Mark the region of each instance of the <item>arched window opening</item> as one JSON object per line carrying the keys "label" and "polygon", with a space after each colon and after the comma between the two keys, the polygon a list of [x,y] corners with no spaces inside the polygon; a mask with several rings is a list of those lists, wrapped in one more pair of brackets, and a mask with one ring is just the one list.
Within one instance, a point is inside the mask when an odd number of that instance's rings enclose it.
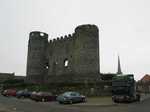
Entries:
{"label": "arched window opening", "polygon": [[64,61],[64,67],[68,67],[69,61],[70,60],[66,59]]}
{"label": "arched window opening", "polygon": [[46,66],[46,69],[50,68],[48,67],[50,66]]}

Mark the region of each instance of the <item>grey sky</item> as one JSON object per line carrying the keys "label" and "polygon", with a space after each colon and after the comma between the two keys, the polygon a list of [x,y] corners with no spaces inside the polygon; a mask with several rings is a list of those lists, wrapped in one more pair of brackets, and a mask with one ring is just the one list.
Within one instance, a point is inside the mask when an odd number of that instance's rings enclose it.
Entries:
{"label": "grey sky", "polygon": [[100,47],[101,72],[117,72],[117,56],[119,52],[121,61],[122,69],[124,73],[135,73],[135,78],[138,79],[142,77],[146,73],[150,73],[150,34],[150,0],[0,0],[0,63],[0,72],[14,72],[18,75],[25,75],[26,71],[27,48],[28,42],[28,36],[29,32],[35,30],[39,30],[45,32],[49,34],[50,39],[58,37],[66,34],[73,33],[74,29],[77,25],[84,24],[95,24],[99,27]]}

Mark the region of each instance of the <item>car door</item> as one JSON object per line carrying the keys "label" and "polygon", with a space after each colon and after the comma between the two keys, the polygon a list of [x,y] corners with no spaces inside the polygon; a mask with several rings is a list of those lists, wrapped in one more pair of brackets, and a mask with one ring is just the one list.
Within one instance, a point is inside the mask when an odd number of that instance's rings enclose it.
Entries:
{"label": "car door", "polygon": [[80,96],[79,93],[73,92],[71,93],[72,101],[75,102],[80,102],[81,98],[80,100]]}
{"label": "car door", "polygon": [[76,94],[76,98],[77,102],[81,102],[82,100],[81,96],[77,91]]}

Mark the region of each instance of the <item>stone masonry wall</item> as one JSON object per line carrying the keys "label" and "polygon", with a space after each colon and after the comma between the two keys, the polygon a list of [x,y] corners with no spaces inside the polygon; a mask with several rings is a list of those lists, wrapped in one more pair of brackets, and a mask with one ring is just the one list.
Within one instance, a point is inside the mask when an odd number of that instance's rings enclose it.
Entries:
{"label": "stone masonry wall", "polygon": [[28,50],[27,65],[27,81],[33,83],[42,83],[44,82],[44,78],[47,74],[48,70],[47,64],[48,66],[48,59],[46,58],[48,45],[48,34],[42,32],[36,31],[32,32],[30,34],[28,46]]}
{"label": "stone masonry wall", "polygon": [[[49,55],[49,66],[48,77],[46,78],[48,83],[53,81],[56,82],[64,82],[70,80],[70,82],[85,82],[89,80],[91,80],[95,81],[99,76],[99,34],[97,26],[93,25],[81,25],[76,28],[74,33],[71,35],[70,35],[55,39],[54,40],[49,42],[49,47],[48,51]],[[66,64],[67,61],[67,66]]]}
{"label": "stone masonry wall", "polygon": [[91,83],[96,81],[100,79],[99,60],[99,31],[97,26],[96,25],[92,25],[86,24],[88,25],[81,25],[76,28],[73,34],[66,35],[66,36],[51,40],[48,43],[48,34],[41,32],[35,31],[30,33],[30,36],[28,46],[27,70],[27,80],[28,82],[37,83],[54,83],[52,82],[59,83],[67,82],[74,83],[86,83],[90,82]]}

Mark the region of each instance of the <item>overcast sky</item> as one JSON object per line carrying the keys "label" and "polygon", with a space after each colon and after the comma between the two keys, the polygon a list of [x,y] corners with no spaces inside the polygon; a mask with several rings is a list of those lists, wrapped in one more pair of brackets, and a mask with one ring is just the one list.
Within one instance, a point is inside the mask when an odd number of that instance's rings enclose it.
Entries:
{"label": "overcast sky", "polygon": [[144,74],[149,73],[150,75],[150,0],[0,0],[0,72],[14,72],[18,75],[26,75],[27,50],[29,34],[30,31],[39,30],[48,33],[50,39],[62,36],[66,34],[73,33],[76,26],[83,24],[96,24],[99,28],[100,50],[100,58],[101,72],[117,72],[117,56],[119,53],[121,62],[122,70],[125,73],[134,73],[136,79],[140,79]]}

